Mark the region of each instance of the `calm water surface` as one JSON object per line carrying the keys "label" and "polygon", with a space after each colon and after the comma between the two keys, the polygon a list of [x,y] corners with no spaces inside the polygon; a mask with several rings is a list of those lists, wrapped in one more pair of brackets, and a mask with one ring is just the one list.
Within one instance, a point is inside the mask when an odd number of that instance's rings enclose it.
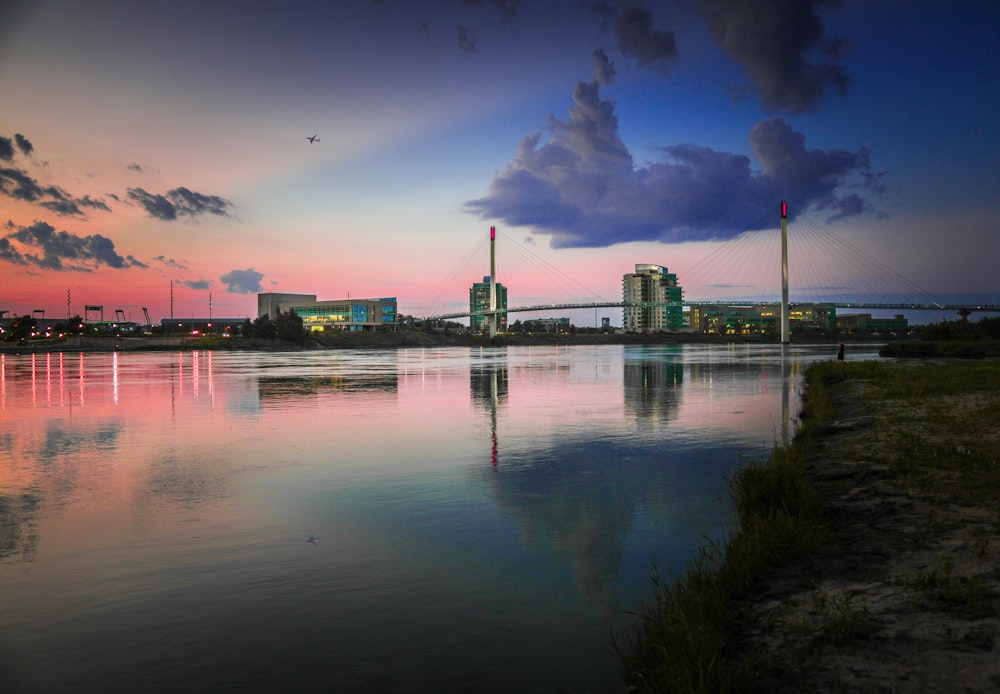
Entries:
{"label": "calm water surface", "polygon": [[[642,600],[650,601],[653,561],[665,577],[682,570],[704,537],[721,537],[728,524],[724,477],[749,457],[762,456],[785,434],[796,410],[802,368],[812,360],[833,358],[835,346],[688,346],[658,347],[602,346],[313,352],[288,354],[201,352],[0,356],[0,691],[76,692],[415,691],[620,691],[619,663],[609,650],[611,635],[629,627]],[[849,358],[876,358],[871,348]]]}

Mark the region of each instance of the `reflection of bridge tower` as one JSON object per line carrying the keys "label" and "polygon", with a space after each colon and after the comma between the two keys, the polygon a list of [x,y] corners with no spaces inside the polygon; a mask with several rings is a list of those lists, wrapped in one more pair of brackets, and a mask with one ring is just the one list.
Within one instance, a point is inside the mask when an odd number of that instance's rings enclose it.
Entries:
{"label": "reflection of bridge tower", "polygon": [[502,366],[488,366],[478,368],[474,366],[470,373],[470,390],[473,398],[484,403],[489,411],[491,424],[491,440],[492,444],[491,457],[492,466],[496,468],[498,460],[497,414],[499,404],[506,399],[508,386],[507,369]]}

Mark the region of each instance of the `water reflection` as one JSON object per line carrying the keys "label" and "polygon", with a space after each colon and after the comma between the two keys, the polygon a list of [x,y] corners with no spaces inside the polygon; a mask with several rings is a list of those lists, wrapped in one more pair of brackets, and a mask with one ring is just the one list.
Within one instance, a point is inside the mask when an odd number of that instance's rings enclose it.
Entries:
{"label": "water reflection", "polygon": [[664,354],[660,352],[648,353],[630,350],[626,354],[623,380],[625,405],[630,413],[641,419],[651,419],[668,420],[676,417],[680,398],[684,372],[683,365],[673,354]]}
{"label": "water reflection", "polygon": [[[794,385],[805,358],[778,350],[687,347],[607,347],[266,354],[193,353],[0,357],[0,585],[0,608],[26,682],[46,691],[69,690],[97,671],[122,692],[179,689],[197,679],[205,691],[248,689],[269,675],[293,689],[303,652],[316,653],[337,690],[416,689],[463,690],[548,690],[595,691],[618,676],[617,662],[604,652],[610,627],[649,593],[650,560],[655,556],[667,574],[682,570],[704,536],[724,531],[723,479],[752,447],[770,439],[769,427],[796,407]],[[150,657],[165,640],[171,644],[170,657]]]}
{"label": "water reflection", "polygon": [[490,422],[491,452],[491,464],[494,469],[498,466],[499,445],[497,429],[498,425],[498,409],[501,403],[506,401],[508,393],[508,371],[505,363],[499,365],[490,363],[474,363],[470,369],[470,391],[473,401],[477,401],[484,406],[488,414]]}
{"label": "water reflection", "polygon": [[279,376],[277,377],[263,377],[257,380],[258,397],[262,403],[273,402],[277,404],[289,400],[305,398],[315,398],[336,393],[361,393],[367,391],[379,391],[394,394],[398,388],[398,381],[397,377],[383,376],[373,378],[338,376]]}

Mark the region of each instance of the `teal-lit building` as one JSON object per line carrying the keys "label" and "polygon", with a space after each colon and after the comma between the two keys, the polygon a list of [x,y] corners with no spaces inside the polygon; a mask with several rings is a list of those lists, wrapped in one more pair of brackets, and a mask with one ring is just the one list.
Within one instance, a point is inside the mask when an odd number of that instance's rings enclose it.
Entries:
{"label": "teal-lit building", "polygon": [[626,305],[623,311],[623,329],[627,332],[640,332],[644,333],[683,329],[685,325],[682,303],[683,297],[683,289],[678,283],[676,274],[670,273],[666,267],[652,264],[636,264],[634,273],[624,274],[623,279],[623,300]]}
{"label": "teal-lit building", "polygon": [[[490,276],[485,276],[482,282],[474,283],[469,291],[470,330],[475,331],[484,331],[488,329],[490,316],[474,315],[483,311],[488,311],[490,306]],[[498,315],[497,329],[503,333],[507,328],[507,289],[503,284],[496,282],[496,299],[497,309],[501,311]]]}
{"label": "teal-lit building", "polygon": [[397,301],[395,297],[371,299],[367,298],[317,301],[317,295],[273,293],[258,294],[258,318],[267,315],[273,318],[281,313],[292,311],[302,319],[304,328],[310,331],[343,330],[358,331],[384,329],[396,329]]}

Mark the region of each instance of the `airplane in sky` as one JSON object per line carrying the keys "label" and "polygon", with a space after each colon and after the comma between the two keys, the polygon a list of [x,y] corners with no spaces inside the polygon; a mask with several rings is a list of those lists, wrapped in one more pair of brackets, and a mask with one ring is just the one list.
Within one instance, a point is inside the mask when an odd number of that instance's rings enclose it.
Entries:
{"label": "airplane in sky", "polygon": [[314,135],[310,137],[307,137],[307,139],[311,144],[314,143],[318,142],[321,140],[316,136],[318,135]]}

